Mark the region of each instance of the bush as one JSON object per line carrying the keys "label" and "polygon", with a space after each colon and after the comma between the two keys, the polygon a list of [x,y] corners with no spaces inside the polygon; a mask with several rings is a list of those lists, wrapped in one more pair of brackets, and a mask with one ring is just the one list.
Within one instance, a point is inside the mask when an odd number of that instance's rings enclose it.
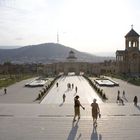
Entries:
{"label": "bush", "polygon": [[97,86],[96,82],[94,80],[94,82],[88,78],[88,77],[84,75],[84,77],[89,83],[99,96],[103,101],[106,100],[107,100],[107,98],[105,94],[104,92],[103,94],[103,89],[101,89],[98,87]]}

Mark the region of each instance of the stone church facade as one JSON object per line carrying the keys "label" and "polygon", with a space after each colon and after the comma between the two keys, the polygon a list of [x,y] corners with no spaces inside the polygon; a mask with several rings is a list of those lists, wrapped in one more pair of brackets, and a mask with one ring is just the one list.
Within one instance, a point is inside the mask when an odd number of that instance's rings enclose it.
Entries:
{"label": "stone church facade", "polygon": [[134,75],[132,74],[137,75],[139,75],[140,71],[140,59],[139,42],[139,34],[132,28],[125,36],[125,50],[117,50],[116,53],[116,62],[118,69],[118,73],[129,74]]}

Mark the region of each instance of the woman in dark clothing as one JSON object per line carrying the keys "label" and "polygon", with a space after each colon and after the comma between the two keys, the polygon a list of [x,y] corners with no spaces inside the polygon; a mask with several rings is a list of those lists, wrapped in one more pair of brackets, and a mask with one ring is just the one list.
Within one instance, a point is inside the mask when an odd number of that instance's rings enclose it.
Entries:
{"label": "woman in dark clothing", "polygon": [[80,105],[83,109],[84,110],[85,109],[81,104],[79,100],[78,101],[79,97],[78,94],[74,99],[74,115],[73,122],[77,120],[75,119],[77,115],[78,117],[78,121],[80,118]]}
{"label": "woman in dark clothing", "polygon": [[133,101],[135,106],[137,106],[138,99],[137,96],[135,96]]}
{"label": "woman in dark clothing", "polygon": [[97,126],[97,120],[98,114],[100,118],[101,114],[100,116],[100,110],[99,105],[96,103],[96,99],[94,99],[92,104],[91,105],[92,109],[92,113],[93,123],[94,126]]}

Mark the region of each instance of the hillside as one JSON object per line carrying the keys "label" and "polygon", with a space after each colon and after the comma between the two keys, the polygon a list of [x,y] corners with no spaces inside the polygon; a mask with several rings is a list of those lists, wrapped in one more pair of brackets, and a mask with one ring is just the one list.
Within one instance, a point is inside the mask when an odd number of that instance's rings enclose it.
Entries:
{"label": "hillside", "polygon": [[0,49],[0,63],[2,63],[6,61],[10,61],[14,63],[47,63],[59,61],[65,61],[68,56],[70,50],[74,51],[79,61],[94,62],[103,62],[104,60],[115,59],[112,57],[101,57],[97,56],[82,52],[78,51],[74,49],[60,44],[52,43],[47,43],[43,44],[35,45],[25,46],[20,48],[12,49]]}

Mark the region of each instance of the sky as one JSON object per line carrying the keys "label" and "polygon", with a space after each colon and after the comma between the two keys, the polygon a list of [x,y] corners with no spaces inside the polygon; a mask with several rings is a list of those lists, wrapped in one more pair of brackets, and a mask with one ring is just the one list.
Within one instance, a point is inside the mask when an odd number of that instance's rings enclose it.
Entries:
{"label": "sky", "polygon": [[140,0],[0,0],[0,48],[4,48],[2,46],[20,46],[32,45],[52,42],[57,43],[57,38],[59,38],[59,43],[78,50],[94,54],[96,52],[114,52],[117,50],[125,50],[125,40],[124,36],[131,30],[131,25],[133,25],[133,29],[140,34]]}

